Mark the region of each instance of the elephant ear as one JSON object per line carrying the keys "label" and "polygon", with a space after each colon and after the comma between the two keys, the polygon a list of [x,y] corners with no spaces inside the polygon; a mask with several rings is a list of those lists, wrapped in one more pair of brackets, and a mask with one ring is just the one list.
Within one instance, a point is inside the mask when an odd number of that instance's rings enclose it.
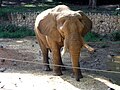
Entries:
{"label": "elephant ear", "polygon": [[47,15],[42,18],[39,22],[38,28],[42,34],[48,36],[46,37],[50,37],[52,40],[56,41],[61,42],[62,39],[60,34],[58,30],[57,29],[57,25],[54,13],[48,13]]}
{"label": "elephant ear", "polygon": [[84,26],[84,27],[82,31],[82,36],[84,37],[87,33],[88,32],[92,29],[92,22],[82,11],[78,11],[78,13],[80,13],[82,18],[80,19],[80,23],[81,21]]}

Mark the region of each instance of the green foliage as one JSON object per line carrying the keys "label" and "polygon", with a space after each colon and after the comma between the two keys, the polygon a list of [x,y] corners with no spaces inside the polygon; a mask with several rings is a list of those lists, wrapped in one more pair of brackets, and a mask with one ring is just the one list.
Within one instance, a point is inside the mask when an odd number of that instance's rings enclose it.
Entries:
{"label": "green foliage", "polygon": [[89,42],[92,41],[90,42],[100,41],[100,39],[101,39],[99,34],[92,32],[88,32],[88,34],[84,37],[85,41]]}
{"label": "green foliage", "polygon": [[0,25],[0,38],[22,38],[26,36],[34,36],[35,35],[33,30],[28,29],[27,27],[23,27],[12,25]]}
{"label": "green foliage", "polygon": [[111,36],[111,38],[115,41],[120,41],[120,30],[114,32],[112,32],[110,36]]}
{"label": "green foliage", "polygon": [[32,5],[30,4],[31,5],[27,4],[23,6],[13,7],[8,7],[10,6],[2,7],[0,9],[0,14],[4,13],[17,12],[30,12],[39,11],[43,11],[43,10],[53,7],[50,5],[45,5],[33,6],[33,3]]}
{"label": "green foliage", "polygon": [[[106,41],[120,41],[120,30],[118,31],[116,31],[104,36],[102,36],[96,33],[92,32],[90,32],[84,37],[85,41],[90,42],[94,42],[101,41],[105,42]],[[105,46],[103,45],[103,47],[107,47]]]}

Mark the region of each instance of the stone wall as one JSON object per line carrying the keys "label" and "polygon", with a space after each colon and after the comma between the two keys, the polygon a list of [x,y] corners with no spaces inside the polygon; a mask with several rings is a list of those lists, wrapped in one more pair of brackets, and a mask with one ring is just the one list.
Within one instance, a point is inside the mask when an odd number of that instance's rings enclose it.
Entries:
{"label": "stone wall", "polygon": [[[107,34],[111,33],[111,32],[120,30],[120,15],[113,15],[106,13],[86,13],[92,21],[93,22],[93,26],[92,31],[96,33],[104,35]],[[19,26],[26,26],[32,29],[34,29],[34,23],[36,16],[40,13],[38,12],[33,12],[35,13],[31,12],[26,12],[28,13],[11,13],[10,18],[11,23]]]}
{"label": "stone wall", "polygon": [[36,13],[30,12],[26,12],[28,13],[11,13],[10,17],[11,15],[10,19],[11,23],[16,25],[19,26],[27,26],[29,28],[34,29],[34,25],[35,19],[38,14]]}
{"label": "stone wall", "polygon": [[87,13],[87,14],[92,21],[93,23],[93,27],[92,31],[98,33],[98,34],[102,34],[102,35],[111,33],[111,32],[120,30],[120,15],[111,15],[107,13]]}

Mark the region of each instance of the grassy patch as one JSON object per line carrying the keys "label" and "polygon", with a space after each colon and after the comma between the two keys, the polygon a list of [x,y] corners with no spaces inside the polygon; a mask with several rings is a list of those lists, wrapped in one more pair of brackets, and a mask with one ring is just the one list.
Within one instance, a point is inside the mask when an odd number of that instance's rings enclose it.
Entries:
{"label": "grassy patch", "polygon": [[120,41],[120,30],[113,32],[110,34],[110,36],[113,40],[114,41]]}
{"label": "grassy patch", "polygon": [[23,27],[12,25],[0,25],[0,38],[22,38],[28,36],[34,36],[35,35],[33,30],[28,29],[27,27]]}
{"label": "grassy patch", "polygon": [[[94,42],[105,41],[103,42],[108,41],[120,41],[120,30],[113,32],[104,36],[98,34],[93,32],[90,32],[84,37],[85,41],[90,42]],[[104,48],[104,45],[103,46]]]}
{"label": "grassy patch", "polygon": [[0,9],[0,13],[4,12],[4,13],[17,12],[31,12],[34,11],[32,12],[37,11],[42,11],[51,7],[54,7],[50,5],[41,5],[37,6],[33,5],[29,4],[31,5],[27,4],[23,6],[10,7],[12,6],[1,7]]}
{"label": "grassy patch", "polygon": [[86,36],[84,37],[85,41],[89,42],[93,42],[100,41],[101,38],[99,34],[91,32],[88,32]]}

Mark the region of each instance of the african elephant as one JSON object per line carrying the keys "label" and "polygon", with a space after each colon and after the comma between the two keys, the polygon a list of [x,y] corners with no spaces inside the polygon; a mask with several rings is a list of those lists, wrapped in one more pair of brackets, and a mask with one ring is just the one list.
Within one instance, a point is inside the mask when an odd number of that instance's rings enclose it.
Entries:
{"label": "african elephant", "polygon": [[[63,46],[63,53],[67,50],[69,51],[72,61],[72,66],[75,67],[80,67],[79,62],[80,52],[82,47],[84,47],[88,49],[89,51],[93,51],[94,49],[89,46],[84,42],[83,37],[90,31],[92,27],[92,23],[90,19],[81,11],[75,11],[71,10],[68,6],[64,5],[59,5],[53,8],[49,9],[48,9],[40,13],[37,17],[35,23],[35,31],[36,37],[41,48],[43,55],[43,63],[45,64],[44,66],[44,70],[48,71],[50,70],[48,58],[48,52],[49,50],[52,51],[53,60],[53,64],[57,65],[59,66],[54,66],[53,70],[56,75],[62,75],[61,67],[58,65],[63,65],[61,57],[61,53],[60,50]],[[73,68],[73,74],[74,74],[77,81],[79,81],[79,79],[83,77],[81,73],[81,70],[77,68]]]}

